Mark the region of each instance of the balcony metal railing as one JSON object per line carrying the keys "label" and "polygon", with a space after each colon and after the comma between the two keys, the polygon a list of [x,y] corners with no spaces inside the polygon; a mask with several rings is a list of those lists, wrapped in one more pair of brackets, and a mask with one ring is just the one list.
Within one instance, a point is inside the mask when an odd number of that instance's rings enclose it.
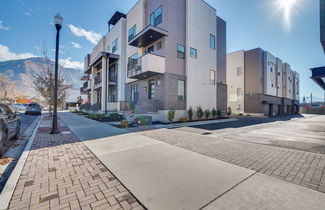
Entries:
{"label": "balcony metal railing", "polygon": [[128,67],[128,77],[132,77],[141,73],[142,72],[141,69],[141,58],[143,57],[140,57],[136,59],[132,58],[129,58]]}
{"label": "balcony metal railing", "polygon": [[84,82],[86,83],[83,83],[83,88],[86,89],[88,88],[88,82]]}

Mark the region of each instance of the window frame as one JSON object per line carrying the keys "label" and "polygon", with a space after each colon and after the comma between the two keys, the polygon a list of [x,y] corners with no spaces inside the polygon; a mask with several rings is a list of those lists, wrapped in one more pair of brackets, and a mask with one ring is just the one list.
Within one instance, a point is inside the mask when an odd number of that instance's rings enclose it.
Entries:
{"label": "window frame", "polygon": [[[177,81],[177,94],[178,100],[185,100],[186,91],[186,87],[185,80],[179,79]],[[183,86],[182,90],[180,90],[180,84],[184,85]]]}
{"label": "window frame", "polygon": [[[192,47],[190,47],[190,57],[196,59],[197,59],[197,49]],[[196,52],[194,54],[191,52]]]}
{"label": "window frame", "polygon": [[[215,35],[211,34],[210,35],[210,49],[211,49],[215,50],[216,48],[216,39]],[[213,40],[213,44],[212,42]]]}
{"label": "window frame", "polygon": [[[177,44],[177,58],[185,59],[185,47],[183,45]],[[183,48],[183,52],[179,50],[179,47]]]}
{"label": "window frame", "polygon": [[118,49],[118,38],[116,38],[112,43],[112,53],[115,53]]}
{"label": "window frame", "polygon": [[238,67],[236,68],[237,72],[237,76],[242,76],[242,67]]}
{"label": "window frame", "polygon": [[150,79],[148,82],[148,99],[154,99],[155,97],[155,79]]}
{"label": "window frame", "polygon": [[[163,7],[162,5],[158,7],[155,11],[151,13],[149,19],[150,17],[150,25],[155,26],[157,26],[162,23],[163,11]],[[158,14],[156,13],[160,10],[161,11],[160,14]]]}
{"label": "window frame", "polygon": [[[215,85],[216,83],[216,71],[214,70],[210,70],[209,73],[209,81],[210,85]],[[213,77],[212,79],[212,74],[210,73],[213,73]]]}
{"label": "window frame", "polygon": [[158,42],[156,47],[157,49],[157,51],[161,49],[162,49],[162,41]]}
{"label": "window frame", "polygon": [[[128,41],[132,40],[136,35],[136,24],[134,25],[129,29],[128,34]],[[133,32],[132,33],[132,34],[129,33]]]}

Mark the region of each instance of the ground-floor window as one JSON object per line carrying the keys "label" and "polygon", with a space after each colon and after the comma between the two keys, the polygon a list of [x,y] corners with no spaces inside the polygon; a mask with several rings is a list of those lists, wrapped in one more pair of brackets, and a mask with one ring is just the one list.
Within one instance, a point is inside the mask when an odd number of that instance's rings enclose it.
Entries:
{"label": "ground-floor window", "polygon": [[178,99],[183,100],[185,99],[185,81],[183,80],[178,80]]}
{"label": "ground-floor window", "polygon": [[108,102],[117,102],[116,91],[117,93],[116,89],[117,90],[115,86],[111,86],[108,90]]}
{"label": "ground-floor window", "polygon": [[139,102],[138,101],[138,94],[139,96],[138,91],[138,84],[133,84],[135,85],[131,85],[131,101],[135,103]]}
{"label": "ground-floor window", "polygon": [[155,98],[155,80],[149,80],[148,89],[148,99],[152,99]]}

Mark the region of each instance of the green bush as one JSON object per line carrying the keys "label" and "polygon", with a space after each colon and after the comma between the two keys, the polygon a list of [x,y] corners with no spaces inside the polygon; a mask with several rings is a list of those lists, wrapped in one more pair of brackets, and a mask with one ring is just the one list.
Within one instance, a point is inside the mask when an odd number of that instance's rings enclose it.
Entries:
{"label": "green bush", "polygon": [[210,114],[210,110],[208,109],[206,109],[204,113],[207,120],[208,119],[209,119]]}
{"label": "green bush", "polygon": [[204,114],[202,109],[200,105],[198,108],[197,106],[197,110],[196,114],[198,119],[201,120],[203,116],[203,114]]}
{"label": "green bush", "polygon": [[190,121],[192,121],[193,115],[193,110],[191,106],[188,111],[189,122]]}
{"label": "green bush", "polygon": [[215,108],[213,108],[212,113],[213,119],[215,119],[217,115],[217,112]]}
{"label": "green bush", "polygon": [[217,116],[220,118],[222,114],[222,111],[218,109],[217,112]]}
{"label": "green bush", "polygon": [[152,123],[152,122],[151,118],[143,116],[140,116],[136,118],[136,122],[137,121],[139,125],[151,125]]}
{"label": "green bush", "polygon": [[87,116],[91,119],[100,119],[104,118],[104,114],[102,113],[91,113]]}
{"label": "green bush", "polygon": [[228,107],[227,110],[227,116],[231,115],[232,111],[231,107]]}
{"label": "green bush", "polygon": [[176,110],[172,109],[168,111],[168,119],[171,123],[174,119],[175,117],[175,111]]}
{"label": "green bush", "polygon": [[122,115],[118,113],[113,113],[109,115],[108,118],[110,121],[120,121],[124,119],[123,115]]}

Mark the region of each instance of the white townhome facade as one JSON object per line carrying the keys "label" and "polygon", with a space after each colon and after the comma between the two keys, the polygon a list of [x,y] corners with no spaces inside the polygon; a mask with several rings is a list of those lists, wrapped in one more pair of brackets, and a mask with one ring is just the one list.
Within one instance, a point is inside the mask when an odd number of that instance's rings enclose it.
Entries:
{"label": "white townhome facade", "polygon": [[[129,103],[132,108],[136,113],[152,115],[153,120],[167,121],[168,110],[176,109],[176,120],[187,115],[187,111],[191,106],[194,110],[199,106],[204,110],[213,108],[225,111],[227,104],[226,65],[226,23],[216,15],[216,10],[205,2],[201,0],[139,0],[133,8],[125,15],[118,13],[122,17],[110,19],[116,20],[113,28],[94,49],[90,57],[90,63],[85,72],[91,75],[89,81],[91,87],[89,93],[90,102],[92,106],[101,102],[100,110],[121,109],[121,102]],[[97,67],[97,62],[103,63],[105,58],[111,65],[116,64],[117,68],[116,97],[112,104],[105,105],[107,100],[104,96],[108,94],[110,99],[113,87],[103,88],[110,84],[102,82],[100,88],[95,83],[95,78],[101,77],[105,79],[105,73],[99,74],[97,69],[107,69],[107,65]],[[112,42],[117,38],[118,50],[112,52]],[[105,52],[100,61],[96,60],[99,52]]]}

